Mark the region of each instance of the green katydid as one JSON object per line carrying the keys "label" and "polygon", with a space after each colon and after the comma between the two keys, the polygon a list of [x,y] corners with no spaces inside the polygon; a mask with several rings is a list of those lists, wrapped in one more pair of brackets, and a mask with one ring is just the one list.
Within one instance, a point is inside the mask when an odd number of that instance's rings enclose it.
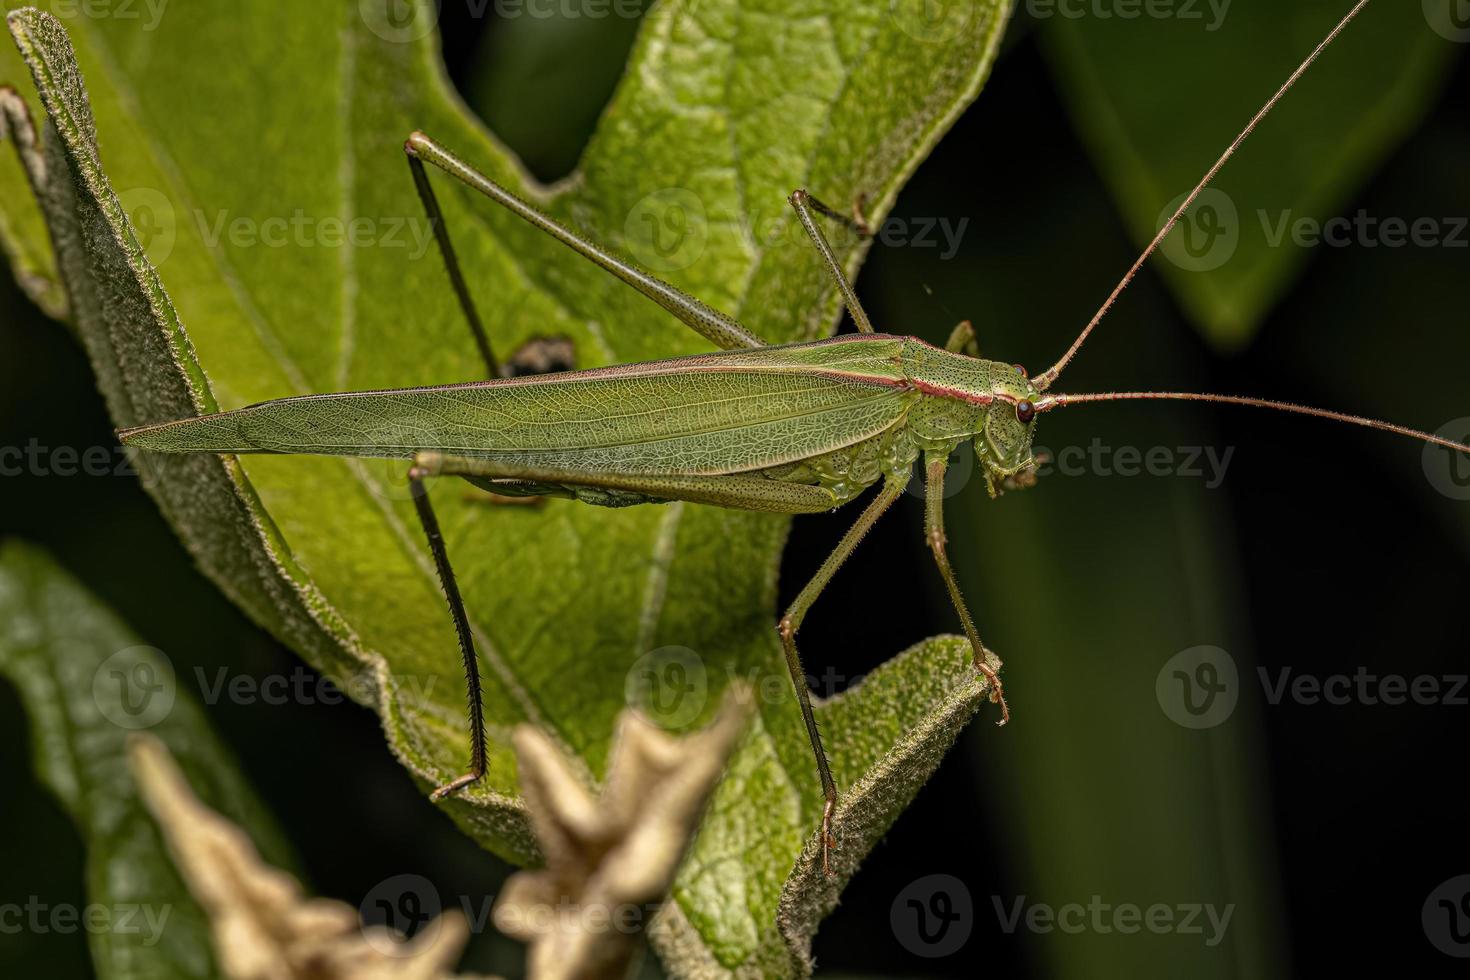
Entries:
{"label": "green katydid", "polygon": [[[1065,405],[1114,400],[1200,400],[1300,413],[1393,432],[1470,454],[1470,446],[1377,420],[1264,399],[1181,392],[1049,393],[1049,389],[1141,268],[1249,134],[1368,2],[1359,0],[1242,131],[1170,218],[1059,361],[1034,378],[1013,364],[980,359],[969,323],[959,325],[943,350],[911,337],[876,334],[818,223],[818,217],[863,226],[799,189],[789,198],[799,222],[819,252],[857,328],[857,333],[809,343],[769,347],[734,320],[596,245],[526,204],[420,132],[404,144],[414,184],[429,217],[451,285],[492,380],[422,388],[288,397],[218,414],[133,428],[119,434],[130,447],[162,452],[313,454],[410,459],[409,485],[453,618],[469,688],[471,760],[468,771],[433,792],[436,800],[465,788],[486,773],[486,740],[475,642],[424,481],[429,475],[456,475],[499,499],[556,496],[609,507],[679,500],[730,508],[796,514],[833,510],[879,482],[881,488],[779,621],[778,630],[813,750],[826,801],[821,830],[824,864],[833,845],[831,823],[837,792],[817,729],[794,638],[806,613],[858,542],[905,490],[920,458],[927,478],[925,536],[972,649],[975,669],[987,679],[1003,725],[1010,718],[1000,679],[991,667],[946,555],[943,482],[950,455],[972,440],[991,494],[1034,484],[1038,465],[1031,446],[1038,415]],[[424,164],[434,165],[554,237],[642,293],[721,349],[715,353],[581,371],[502,379],[490,340],[476,311]]]}

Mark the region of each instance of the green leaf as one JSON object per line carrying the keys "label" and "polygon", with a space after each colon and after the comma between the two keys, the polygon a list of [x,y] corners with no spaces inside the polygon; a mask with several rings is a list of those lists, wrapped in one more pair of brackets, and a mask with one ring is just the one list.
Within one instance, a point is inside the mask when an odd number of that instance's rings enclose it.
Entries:
{"label": "green leaf", "polygon": [[178,693],[168,656],[148,646],[39,550],[11,541],[0,548],[0,673],[16,684],[30,720],[36,771],[74,820],[87,847],[87,890],[89,903],[109,911],[112,928],[87,930],[98,977],[109,980],[215,976],[209,923],[176,872],[153,821],[142,802],[128,768],[125,749],[128,735],[145,729],[165,742],[190,776],[191,783],[211,805],[244,825],[274,864],[287,867],[293,863],[274,826],[211,731],[199,707]]}
{"label": "green leaf", "polygon": [[[154,29],[106,18],[70,20],[79,69],[60,23],[34,11],[10,18],[59,136],[45,147],[52,180],[43,192],[71,302],[115,420],[121,425],[175,418],[294,393],[471,380],[482,370],[443,277],[401,156],[404,136],[422,128],[543,208],[738,317],[773,343],[818,336],[832,329],[838,299],[783,200],[796,185],[839,203],[863,194],[880,220],[904,180],[983,83],[1009,8],[1003,0],[974,0],[935,12],[919,0],[663,3],[645,19],[628,70],[573,178],[553,193],[531,184],[508,153],[468,118],[443,81],[427,3],[408,21],[387,21],[356,0],[338,5],[242,3],[170,7]],[[982,695],[954,641],[922,643],[820,711],[845,799],[835,827],[842,838],[835,878],[812,871],[821,793],[775,635],[775,575],[787,520],[678,504],[610,511],[555,500],[543,509],[485,507],[444,482],[432,490],[486,660],[492,775],[448,810],[479,842],[517,861],[535,857],[506,735],[520,721],[540,724],[585,762],[589,780],[601,773],[616,713],[657,650],[686,648],[700,684],[687,724],[702,721],[733,676],[769,692],[676,887],[677,904],[655,932],[655,945],[681,973],[760,970],[772,976],[806,972],[810,937],[855,866],[924,780]],[[149,487],[202,566],[245,610],[381,714],[390,746],[427,787],[460,772],[466,749],[454,636],[397,465],[302,458],[149,460]],[[477,302],[502,351],[551,333],[572,337],[580,367],[699,351],[701,340],[609,276],[455,185],[437,184]],[[838,241],[843,264],[855,271],[862,248]]]}
{"label": "green leaf", "polygon": [[66,301],[47,231],[43,214],[22,159],[36,144],[36,137],[24,99],[12,89],[0,87],[0,141],[11,140],[18,152],[14,155],[0,155],[0,199],[7,203],[0,211],[0,248],[8,258],[17,282],[27,296],[49,315],[59,318],[66,315]]}
{"label": "green leaf", "polygon": [[[1221,348],[1243,347],[1306,263],[1314,248],[1296,237],[1344,214],[1363,185],[1429,109],[1461,47],[1435,31],[1420,3],[1372,3],[1339,38],[1252,136],[1166,244],[1155,264],[1201,332]],[[1142,249],[1230,141],[1352,5],[1341,3],[1199,3],[1189,17],[1048,18],[1043,33],[1055,72],[1079,130],[1115,197],[1136,243]],[[1351,231],[1355,247],[1374,247],[1361,232]]]}

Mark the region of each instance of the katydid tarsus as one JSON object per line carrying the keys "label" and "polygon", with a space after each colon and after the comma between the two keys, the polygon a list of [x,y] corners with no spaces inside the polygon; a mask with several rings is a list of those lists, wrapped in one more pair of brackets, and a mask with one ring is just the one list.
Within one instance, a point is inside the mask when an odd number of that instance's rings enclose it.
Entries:
{"label": "katydid tarsus", "polygon": [[[434,387],[297,396],[212,415],[128,429],[120,436],[129,446],[163,452],[312,454],[410,459],[410,493],[427,537],[457,633],[469,690],[471,759],[469,770],[433,792],[436,800],[474,783],[486,773],[486,740],[475,642],[424,482],[429,475],[454,475],[499,498],[564,497],[609,507],[677,500],[737,509],[798,514],[833,510],[879,482],[881,488],[778,622],[779,635],[812,746],[825,800],[821,831],[824,868],[835,842],[831,824],[837,793],[819,735],[794,638],[809,608],[868,530],[904,491],[921,459],[927,484],[926,538],[1003,725],[1010,717],[1000,680],[992,668],[947,559],[943,515],[943,480],[950,455],[971,440],[992,495],[1036,482],[1032,443],[1037,417],[1053,409],[1086,402],[1125,400],[1194,400],[1259,407],[1320,417],[1393,432],[1470,454],[1470,446],[1381,421],[1264,399],[1181,392],[1050,393],[1050,388],[1133,278],[1239,146],[1369,0],[1360,0],[1260,110],[1169,219],[1062,357],[1035,378],[1011,363],[981,359],[969,324],[960,324],[943,350],[911,337],[876,334],[819,225],[818,218],[863,225],[797,189],[789,199],[856,325],[856,333],[815,342],[770,347],[731,318],[618,257],[532,208],[420,132],[405,142],[412,178],[429,218],[454,292],[492,380]],[[719,348],[719,352],[623,366],[501,379],[492,342],[478,316],[424,164],[428,163],[482,193],[627,283]]]}

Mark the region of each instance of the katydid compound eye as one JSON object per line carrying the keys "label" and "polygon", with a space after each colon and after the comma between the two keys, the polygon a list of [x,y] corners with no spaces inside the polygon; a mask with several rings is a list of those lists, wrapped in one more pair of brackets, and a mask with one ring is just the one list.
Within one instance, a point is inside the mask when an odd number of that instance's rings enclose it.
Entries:
{"label": "katydid compound eye", "polygon": [[1011,365],[1021,377],[1029,377],[1028,373],[1025,367],[1018,363]]}
{"label": "katydid compound eye", "polygon": [[1016,403],[1016,416],[1018,421],[1022,424],[1027,424],[1033,419],[1035,412],[1035,404],[1028,400],[1024,400]]}

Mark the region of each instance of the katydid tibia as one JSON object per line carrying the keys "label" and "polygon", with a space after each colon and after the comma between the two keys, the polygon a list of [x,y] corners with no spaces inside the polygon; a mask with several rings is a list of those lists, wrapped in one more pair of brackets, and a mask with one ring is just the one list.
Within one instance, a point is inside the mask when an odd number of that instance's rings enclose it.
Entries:
{"label": "katydid tibia", "polygon": [[[1263,399],[1176,392],[1048,393],[1051,386],[1144,263],[1260,121],[1367,3],[1360,0],[1255,116],[1160,231],[1065,354],[1034,379],[1013,364],[980,359],[969,324],[961,324],[943,350],[911,337],[876,334],[818,223],[819,217],[864,226],[798,189],[789,199],[855,322],[857,333],[810,343],[769,347],[733,319],[621,259],[526,204],[420,132],[405,143],[412,178],[433,228],[448,277],[492,380],[426,388],[299,396],[203,417],[132,428],[120,434],[126,445],[160,452],[275,453],[411,459],[408,481],[454,620],[470,694],[471,767],[433,793],[436,800],[472,784],[486,773],[486,742],[475,641],[423,480],[430,475],[455,475],[500,498],[558,496],[604,506],[676,501],[790,514],[830,511],[881,482],[877,494],[778,622],[779,634],[826,798],[820,837],[825,868],[834,840],[831,823],[837,792],[818,733],[794,638],[807,611],[868,530],[904,491],[919,460],[927,482],[925,536],[970,644],[975,670],[987,680],[1003,725],[1009,716],[1000,679],[993,670],[947,559],[943,517],[943,479],[950,456],[961,444],[972,440],[991,494],[1035,483],[1034,430],[1039,415],[1064,405],[1113,400],[1203,400],[1309,414],[1406,435],[1470,454],[1470,446],[1390,423]],[[633,287],[722,350],[712,353],[653,362],[516,378],[499,378],[498,362],[461,270],[424,164],[431,164],[530,222]]]}

